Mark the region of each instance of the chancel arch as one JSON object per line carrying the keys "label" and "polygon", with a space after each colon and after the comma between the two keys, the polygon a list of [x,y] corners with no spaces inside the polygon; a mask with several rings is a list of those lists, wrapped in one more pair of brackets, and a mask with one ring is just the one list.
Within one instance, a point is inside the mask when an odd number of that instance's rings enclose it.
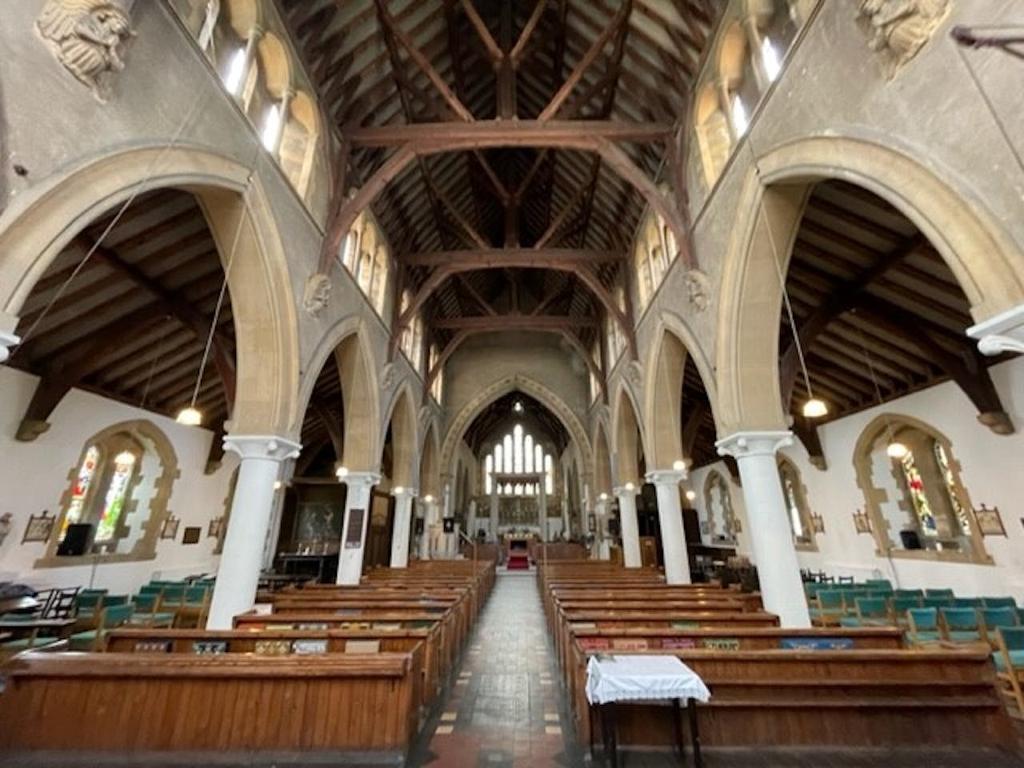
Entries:
{"label": "chancel arch", "polygon": [[417,468],[418,447],[417,418],[411,386],[407,383],[398,392],[389,410],[389,417],[386,424],[391,436],[392,451],[391,460],[392,472],[390,477],[392,486],[405,487],[415,487],[418,473]]}
{"label": "chancel arch", "polygon": [[632,396],[625,385],[621,385],[615,397],[612,418],[614,481],[620,486],[630,483],[638,487],[647,471],[647,463],[640,423]]}

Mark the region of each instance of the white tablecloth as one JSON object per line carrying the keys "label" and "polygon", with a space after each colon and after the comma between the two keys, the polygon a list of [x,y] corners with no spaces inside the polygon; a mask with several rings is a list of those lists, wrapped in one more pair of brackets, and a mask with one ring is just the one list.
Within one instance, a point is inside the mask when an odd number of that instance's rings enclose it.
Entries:
{"label": "white tablecloth", "polygon": [[591,656],[587,666],[586,696],[590,704],[605,704],[619,701],[689,699],[706,702],[711,698],[710,692],[700,677],[677,657],[664,655],[616,655],[612,656]]}

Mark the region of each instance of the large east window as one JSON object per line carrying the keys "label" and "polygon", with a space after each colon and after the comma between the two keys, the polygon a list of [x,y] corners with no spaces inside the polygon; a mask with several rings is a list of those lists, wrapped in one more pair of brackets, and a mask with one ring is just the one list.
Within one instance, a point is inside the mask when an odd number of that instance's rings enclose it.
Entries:
{"label": "large east window", "polygon": [[521,424],[515,424],[511,432],[498,441],[484,458],[484,489],[486,494],[491,494],[496,489],[499,496],[535,496],[540,494],[542,486],[546,496],[554,493],[554,459],[533,436],[525,431]]}

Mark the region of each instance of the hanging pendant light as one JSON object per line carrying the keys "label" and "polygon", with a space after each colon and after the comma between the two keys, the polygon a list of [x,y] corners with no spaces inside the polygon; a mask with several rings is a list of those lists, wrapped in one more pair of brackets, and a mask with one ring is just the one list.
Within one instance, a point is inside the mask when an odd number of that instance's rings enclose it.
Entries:
{"label": "hanging pendant light", "polygon": [[177,414],[176,419],[177,423],[187,426],[200,426],[202,423],[202,413],[194,407],[190,406],[183,409]]}
{"label": "hanging pendant light", "polygon": [[804,403],[802,410],[803,416],[810,419],[822,418],[828,414],[828,405],[821,399],[812,397]]}

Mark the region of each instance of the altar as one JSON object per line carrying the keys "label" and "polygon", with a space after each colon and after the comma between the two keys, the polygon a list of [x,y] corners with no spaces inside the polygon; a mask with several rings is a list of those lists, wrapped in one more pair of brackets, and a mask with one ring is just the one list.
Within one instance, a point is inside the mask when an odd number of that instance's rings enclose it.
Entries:
{"label": "altar", "polygon": [[532,542],[536,540],[536,536],[529,532],[507,532],[503,537],[505,566],[509,570],[528,570],[530,566],[530,551]]}

